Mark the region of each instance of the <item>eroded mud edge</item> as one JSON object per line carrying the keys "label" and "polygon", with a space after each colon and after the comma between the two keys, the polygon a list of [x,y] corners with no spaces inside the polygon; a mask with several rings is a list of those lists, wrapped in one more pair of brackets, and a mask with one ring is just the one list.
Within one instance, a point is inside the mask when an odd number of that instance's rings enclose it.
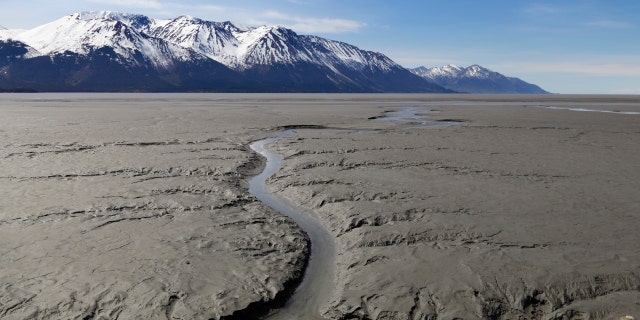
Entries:
{"label": "eroded mud edge", "polygon": [[[286,303],[295,292],[304,278],[309,262],[311,254],[311,242],[308,235],[302,228],[298,227],[305,236],[306,249],[297,261],[292,273],[292,277],[283,284],[283,289],[278,292],[272,300],[261,300],[252,302],[243,309],[239,309],[229,315],[220,317],[220,320],[258,320],[268,318],[271,313],[284,307]],[[250,144],[264,139],[259,139],[242,146],[252,155],[249,161],[244,164],[238,171],[240,178],[241,187],[248,191],[249,187],[248,181],[254,176],[258,175],[265,169],[267,160],[266,158],[250,148]],[[263,204],[267,207],[269,205]]]}

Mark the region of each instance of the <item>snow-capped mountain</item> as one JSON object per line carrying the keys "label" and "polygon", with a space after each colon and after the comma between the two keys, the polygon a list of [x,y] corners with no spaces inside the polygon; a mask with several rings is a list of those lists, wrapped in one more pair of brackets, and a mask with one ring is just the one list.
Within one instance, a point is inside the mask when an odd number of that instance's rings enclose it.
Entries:
{"label": "snow-capped mountain", "polygon": [[[0,86],[29,86],[39,90],[134,90],[157,91],[169,90],[315,92],[446,92],[449,91],[414,75],[382,54],[363,50],[351,45],[314,36],[300,35],[289,29],[273,26],[263,26],[255,28],[240,28],[229,22],[211,22],[188,16],[167,20],[154,19],[141,15],[103,11],[76,13],[30,30],[0,30],[0,50],[7,50],[18,41],[30,52],[17,61],[0,63]],[[41,78],[34,78],[34,73],[46,73],[48,81],[56,81],[53,86]],[[29,65],[38,65],[39,70],[29,71]],[[143,81],[141,87],[136,87],[136,80]],[[118,77],[125,77],[126,87],[122,87],[123,80]]]}
{"label": "snow-capped mountain", "polygon": [[354,67],[379,67],[387,70],[397,66],[393,61],[383,55],[361,50],[354,46],[344,43],[311,36],[299,35],[289,29],[276,26],[262,26],[255,28],[238,28],[230,22],[211,22],[185,15],[171,20],[156,20],[138,15],[121,14],[112,12],[83,13],[84,18],[104,18],[122,21],[132,26],[140,32],[195,51],[228,66],[234,69],[246,69],[257,65],[286,64],[294,64],[300,61],[318,63],[330,67],[338,63],[350,64]]}
{"label": "snow-capped mountain", "polygon": [[462,67],[451,64],[445,66],[432,68],[420,67],[409,70],[415,74],[444,87],[458,92],[479,93],[549,93],[535,85],[528,83],[520,79],[512,77],[508,77],[478,65],[474,65],[467,67]]}
{"label": "snow-capped mountain", "polygon": [[123,21],[111,19],[107,17],[96,17],[86,14],[73,14],[55,21],[15,35],[14,40],[20,41],[31,46],[43,54],[48,55],[70,52],[82,55],[87,55],[96,50],[106,47],[113,49],[119,59],[123,59],[128,63],[137,65],[150,63],[157,68],[170,68],[177,61],[184,61],[197,59],[198,55],[191,51],[184,48],[139,32]]}
{"label": "snow-capped mountain", "polygon": [[188,16],[181,16],[172,20],[156,20],[145,27],[145,31],[152,36],[160,38],[183,47],[192,49],[212,59],[222,63],[230,67],[234,67],[238,65],[238,56],[246,50],[246,46],[233,35],[240,30],[229,22],[212,22],[202,20]]}

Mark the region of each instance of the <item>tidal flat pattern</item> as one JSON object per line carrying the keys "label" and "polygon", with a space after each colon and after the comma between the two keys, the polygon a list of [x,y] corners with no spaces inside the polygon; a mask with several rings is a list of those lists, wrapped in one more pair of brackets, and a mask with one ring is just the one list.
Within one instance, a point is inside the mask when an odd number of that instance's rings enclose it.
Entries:
{"label": "tidal flat pattern", "polygon": [[[332,234],[336,243],[335,276],[331,297],[318,311],[328,319],[516,318],[605,319],[640,313],[640,253],[637,248],[640,188],[640,134],[637,97],[592,96],[378,95],[35,94],[2,96],[0,124],[0,253],[0,317],[8,319],[107,318],[189,319],[230,318],[271,302],[301,276],[312,245],[294,222],[263,205],[248,193],[248,179],[262,170],[263,160],[248,148],[251,142],[277,134],[286,127],[328,127],[354,130],[305,130],[268,147],[284,157],[282,169],[267,181],[269,190],[314,214]],[[408,107],[430,110],[432,119],[464,121],[465,125],[405,130],[407,124],[369,120]],[[559,109],[564,107],[619,111],[614,113],[581,112]]]}

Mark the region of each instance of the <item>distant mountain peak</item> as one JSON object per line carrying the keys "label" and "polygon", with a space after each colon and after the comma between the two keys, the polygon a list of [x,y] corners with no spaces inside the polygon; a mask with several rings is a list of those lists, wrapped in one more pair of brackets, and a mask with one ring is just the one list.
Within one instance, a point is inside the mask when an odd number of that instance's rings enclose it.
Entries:
{"label": "distant mountain peak", "polygon": [[462,68],[460,73],[457,75],[471,78],[488,79],[492,77],[492,74],[495,74],[496,76],[500,75],[488,69],[476,64],[475,64],[466,68]]}
{"label": "distant mountain peak", "polygon": [[174,20],[181,20],[188,21],[196,23],[201,23],[205,21],[190,15],[180,15]]}
{"label": "distant mountain peak", "polygon": [[433,68],[420,67],[409,70],[420,77],[454,91],[473,93],[549,93],[535,85],[525,82],[518,78],[508,77],[477,64],[474,64],[468,67],[460,67],[453,64],[449,64],[441,67],[431,67]]}
{"label": "distant mountain peak", "polygon": [[414,69],[410,69],[413,73],[428,79],[437,77],[456,76],[463,72],[465,68],[453,64],[449,64],[441,67],[430,68],[424,67],[419,67]]}
{"label": "distant mountain peak", "polygon": [[152,23],[152,19],[144,15],[138,14],[123,13],[119,12],[111,11],[83,11],[85,12],[75,13],[70,16],[80,20],[102,20],[100,19],[119,21],[126,24],[134,29],[139,30],[148,26]]}

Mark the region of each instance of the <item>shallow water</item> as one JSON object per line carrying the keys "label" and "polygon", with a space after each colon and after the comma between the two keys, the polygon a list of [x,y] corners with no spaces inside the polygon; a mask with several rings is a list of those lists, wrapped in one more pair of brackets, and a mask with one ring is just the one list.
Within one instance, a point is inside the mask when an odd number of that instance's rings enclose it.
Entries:
{"label": "shallow water", "polygon": [[[286,130],[276,137],[268,138],[251,143],[250,148],[267,159],[264,170],[249,181],[249,192],[268,206],[284,215],[293,219],[303,231],[307,233],[311,242],[311,254],[302,282],[282,309],[276,310],[266,318],[271,319],[323,319],[319,313],[320,307],[327,302],[330,296],[334,279],[335,244],[333,237],[317,219],[313,217],[313,213],[299,207],[267,190],[266,181],[281,168],[282,156],[267,149],[266,146],[281,139],[295,136],[296,132],[292,130]],[[426,115],[438,113],[421,107],[408,107],[398,111],[389,112],[383,117],[378,118],[373,121],[389,121],[405,123],[408,125],[403,129],[412,129],[429,128],[464,124],[464,122],[452,121],[436,121],[428,119]],[[330,131],[356,132],[361,130],[337,129],[319,129]]]}
{"label": "shallow water", "polygon": [[544,108],[548,109],[561,110],[565,110],[581,112],[588,112],[609,113],[620,114],[629,115],[640,115],[640,112],[627,111],[607,110],[596,109],[580,108],[576,108],[548,106],[541,106]]}
{"label": "shallow water", "polygon": [[249,180],[249,192],[273,209],[294,220],[302,230],[308,234],[311,242],[311,253],[308,265],[302,282],[282,309],[276,310],[274,314],[269,315],[267,319],[323,319],[319,313],[320,306],[328,301],[334,280],[335,247],[333,238],[320,222],[312,217],[312,213],[308,212],[273,194],[266,187],[265,181],[281,168],[282,156],[267,149],[266,145],[273,143],[281,139],[293,136],[295,132],[289,129],[278,136],[257,141],[250,145],[251,149],[265,157],[267,161],[263,172]]}
{"label": "shallow water", "polygon": [[406,129],[417,129],[426,128],[443,127],[455,125],[462,125],[466,123],[459,121],[437,121],[429,119],[427,115],[436,114],[438,113],[438,111],[426,109],[427,108],[414,106],[415,107],[408,107],[398,111],[387,112],[385,116],[374,119],[374,121],[393,122],[400,122],[409,125]]}

